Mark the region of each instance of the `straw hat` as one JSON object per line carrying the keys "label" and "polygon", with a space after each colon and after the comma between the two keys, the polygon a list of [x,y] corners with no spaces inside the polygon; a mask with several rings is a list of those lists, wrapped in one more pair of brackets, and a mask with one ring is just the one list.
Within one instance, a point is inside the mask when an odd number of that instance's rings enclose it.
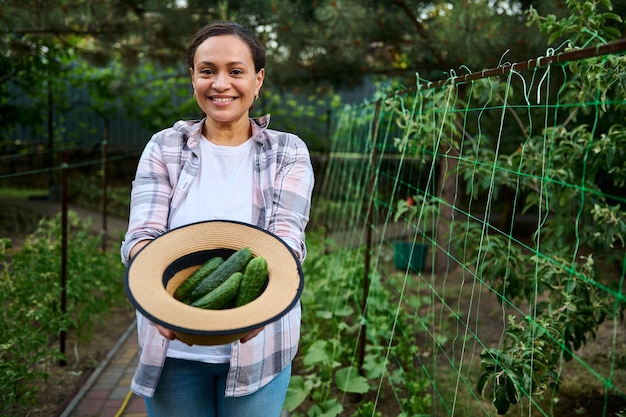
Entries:
{"label": "straw hat", "polygon": [[[156,323],[172,329],[178,339],[190,344],[213,345],[229,343],[239,339],[248,332],[276,320],[285,314],[297,303],[303,287],[303,275],[300,263],[289,247],[277,236],[263,229],[248,224],[232,221],[217,220],[196,223],[174,229],[155,239],[139,251],[126,270],[125,282],[126,292],[132,304],[145,316]],[[192,273],[210,258],[216,256],[226,256],[243,247],[249,247],[254,256],[263,256],[268,262],[268,284],[263,293],[255,300],[241,307],[222,310],[209,310],[193,307],[177,300],[173,296],[175,289]]]}

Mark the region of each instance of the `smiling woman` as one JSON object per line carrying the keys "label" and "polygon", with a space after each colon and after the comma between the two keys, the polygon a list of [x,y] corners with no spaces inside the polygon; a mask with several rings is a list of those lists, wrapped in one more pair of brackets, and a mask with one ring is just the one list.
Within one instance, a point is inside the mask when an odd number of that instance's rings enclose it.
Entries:
{"label": "smiling woman", "polygon": [[207,37],[196,49],[190,68],[190,72],[196,100],[207,117],[203,127],[203,135],[214,144],[236,146],[248,140],[250,126],[248,118],[249,111],[258,95],[264,79],[264,67],[257,69],[253,60],[252,51],[246,42],[237,36],[231,35],[223,35]]}
{"label": "smiling woman", "polygon": [[[250,110],[263,84],[265,73],[265,51],[252,31],[233,22],[217,22],[202,28],[193,39],[187,51],[187,61],[196,100],[205,117],[198,121],[179,121],[172,127],[156,133],[148,143],[138,164],[131,195],[129,226],[121,249],[122,260],[126,265],[145,246],[159,236],[186,225],[213,220],[225,220],[249,224],[272,233],[283,241],[299,262],[306,254],[304,231],[309,219],[310,203],[314,180],[309,152],[304,142],[296,135],[269,129],[269,115],[251,119]],[[140,361],[131,387],[135,393],[144,396],[149,416],[218,416],[245,415],[251,417],[278,417],[281,413],[291,372],[291,364],[299,345],[301,308],[299,297],[283,316],[245,334],[236,342],[214,346],[191,346],[177,339],[172,328],[153,322],[138,311]]]}

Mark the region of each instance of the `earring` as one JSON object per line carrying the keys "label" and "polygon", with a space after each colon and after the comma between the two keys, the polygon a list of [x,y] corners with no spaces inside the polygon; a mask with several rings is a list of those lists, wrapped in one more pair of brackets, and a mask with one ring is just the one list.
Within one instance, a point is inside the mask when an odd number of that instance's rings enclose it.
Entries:
{"label": "earring", "polygon": [[195,89],[192,94],[192,96],[195,100],[196,98],[196,96]]}

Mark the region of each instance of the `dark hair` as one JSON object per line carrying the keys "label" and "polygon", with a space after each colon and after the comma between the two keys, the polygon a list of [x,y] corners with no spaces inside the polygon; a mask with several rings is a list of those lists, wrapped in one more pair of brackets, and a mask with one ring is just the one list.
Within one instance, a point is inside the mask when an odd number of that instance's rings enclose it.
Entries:
{"label": "dark hair", "polygon": [[190,68],[194,69],[194,59],[197,48],[207,39],[214,36],[229,35],[233,35],[238,37],[244,41],[248,46],[251,52],[256,72],[258,72],[265,67],[265,51],[261,43],[252,31],[248,28],[240,24],[232,22],[218,21],[207,25],[198,31],[191,42],[187,50],[187,63]]}

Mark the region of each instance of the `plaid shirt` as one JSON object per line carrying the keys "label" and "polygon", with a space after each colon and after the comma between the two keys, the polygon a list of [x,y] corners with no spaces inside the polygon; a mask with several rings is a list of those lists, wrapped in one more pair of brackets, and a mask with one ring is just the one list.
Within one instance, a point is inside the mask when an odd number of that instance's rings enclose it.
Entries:
{"label": "plaid shirt", "polygon": [[[254,156],[255,165],[254,174],[253,219],[257,219],[256,225],[274,233],[285,241],[302,261],[306,255],[304,230],[308,220],[314,178],[309,152],[304,142],[295,135],[268,129],[269,115],[251,120],[253,139],[257,145]],[[184,202],[189,186],[199,171],[200,159],[198,154],[199,140],[203,140],[201,130],[203,121],[179,121],[172,127],[155,134],[146,146],[140,159],[132,187],[129,226],[121,247],[122,262],[127,266],[131,248],[139,241],[158,237],[169,230],[169,218]],[[292,310],[275,322],[268,324],[260,334],[244,344],[234,341],[231,351],[230,369],[227,379],[225,396],[243,396],[254,392],[268,383],[292,361],[296,354],[299,342],[301,308],[299,302]],[[138,395],[153,396],[164,363],[169,341],[162,337],[153,323],[138,313],[139,362],[130,388]]]}

